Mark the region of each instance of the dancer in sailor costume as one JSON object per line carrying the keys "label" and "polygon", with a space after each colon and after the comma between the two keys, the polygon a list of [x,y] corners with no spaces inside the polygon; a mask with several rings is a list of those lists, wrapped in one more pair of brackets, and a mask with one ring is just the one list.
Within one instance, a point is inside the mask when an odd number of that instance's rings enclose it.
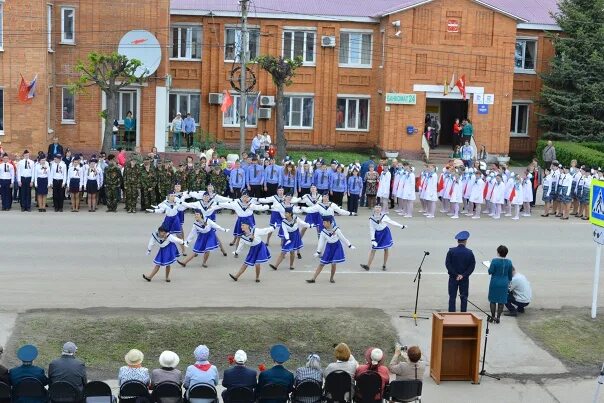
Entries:
{"label": "dancer in sailor costume", "polygon": [[184,245],[188,248],[188,243],[174,235],[169,234],[169,230],[160,226],[156,232],[152,233],[147,249],[147,255],[149,255],[153,246],[156,244],[160,247],[154,261],[155,266],[149,275],[142,275],[146,281],[150,282],[162,266],[165,266],[166,271],[165,281],[170,282],[169,276],[170,274],[171,266],[177,259],[180,255],[176,244]]}
{"label": "dancer in sailor costume", "polygon": [[236,213],[238,217],[233,232],[234,237],[230,245],[231,246],[239,247],[240,238],[243,234],[242,224],[246,224],[251,227],[255,227],[254,211],[265,211],[269,210],[270,206],[259,205],[251,203],[251,199],[246,192],[242,192],[242,195],[240,199],[230,202],[223,203],[223,202],[218,203],[218,205],[224,208],[232,210]]}
{"label": "dancer in sailor costume", "polygon": [[581,170],[582,177],[578,183],[577,192],[579,196],[579,211],[577,217],[583,220],[589,220],[589,212],[588,208],[589,204],[589,197],[592,177],[591,177],[589,168],[582,166],[580,172]]}
{"label": "dancer in sailor costume", "polygon": [[[204,219],[208,219],[215,223],[216,223],[216,211],[220,210],[223,206],[219,206],[215,199],[211,200],[209,192],[195,192],[196,196],[200,196],[202,198],[199,200],[191,203],[183,202],[182,206],[186,208],[192,209],[197,212],[198,210]],[[222,253],[226,258],[227,254],[220,239],[217,237],[218,245]],[[183,199],[186,199],[191,194],[186,192],[183,195]]]}
{"label": "dancer in sailor costume", "polygon": [[407,228],[407,225],[402,225],[390,219],[387,214],[382,213],[382,209],[380,205],[376,205],[372,214],[369,219],[369,231],[372,247],[369,256],[367,265],[361,264],[360,266],[367,271],[369,270],[377,250],[384,250],[384,258],[382,268],[385,272],[387,268],[387,262],[389,254],[389,250],[394,244],[388,224],[403,229]]}
{"label": "dancer in sailor costume", "polygon": [[[206,191],[192,191],[194,192],[189,191],[184,193],[187,197],[192,197],[201,200],[206,192],[209,198],[209,203],[224,203],[233,201],[235,200],[215,193],[214,187],[211,183],[206,186]],[[216,220],[211,217],[208,217],[214,221]]]}
{"label": "dancer in sailor costume", "polygon": [[295,215],[292,207],[287,207],[284,212],[284,218],[281,225],[281,230],[283,234],[281,248],[281,253],[278,257],[274,265],[269,263],[269,265],[273,270],[277,270],[282,261],[284,260],[287,253],[290,253],[290,270],[294,270],[294,264],[295,254],[298,253],[298,258],[300,258],[299,250],[303,248],[302,238],[298,227],[308,228],[315,225],[313,224],[308,224]]}
{"label": "dancer in sailor costume", "polygon": [[533,184],[532,180],[533,176],[532,174],[527,172],[525,176],[522,181],[523,199],[523,217],[531,217],[531,205],[533,202]]}
{"label": "dancer in sailor costume", "polygon": [[485,181],[482,178],[482,173],[478,170],[476,170],[474,177],[469,179],[472,183],[471,184],[471,192],[469,198],[469,203],[473,206],[469,206],[467,216],[472,216],[472,219],[480,219],[481,211],[487,189]]}
{"label": "dancer in sailor costume", "polygon": [[323,228],[323,224],[327,216],[332,222],[333,226],[337,225],[335,221],[334,214],[336,213],[348,216],[353,215],[357,215],[356,213],[350,212],[339,207],[337,204],[330,202],[328,193],[324,193],[322,196],[322,201],[316,204],[311,207],[302,207],[301,209],[303,212],[310,213],[318,212],[322,217],[321,224],[321,231]]}
{"label": "dancer in sailor costume", "polygon": [[175,193],[171,193],[167,198],[167,199],[154,208],[147,209],[146,211],[150,213],[162,214],[166,215],[161,226],[167,230],[170,234],[179,236],[182,232],[182,228],[179,217],[178,212],[179,211],[176,199]]}
{"label": "dancer in sailor costume", "polygon": [[[310,188],[310,193],[306,194],[302,197],[302,202],[306,203],[307,207],[313,207],[321,201],[322,197],[317,191],[317,187],[313,184]],[[305,219],[306,224],[313,224],[317,229],[317,236],[319,235],[321,226],[322,219],[320,214],[317,210],[316,212],[307,212]],[[303,228],[301,234],[303,238],[307,228]]]}
{"label": "dancer in sailor costume", "polygon": [[245,272],[248,266],[255,266],[256,283],[260,282],[259,275],[260,275],[261,263],[264,263],[270,260],[271,256],[266,244],[262,241],[261,236],[269,234],[275,230],[273,227],[261,228],[253,228],[246,222],[241,222],[241,242],[233,253],[236,258],[245,246],[249,246],[249,250],[244,262],[236,275],[228,274],[235,282]]}
{"label": "dancer in sailor costume", "polygon": [[[284,194],[284,188],[280,185],[277,189],[277,194],[275,195],[264,198],[256,198],[252,199],[252,202],[257,202],[263,204],[272,204],[269,206],[271,213],[269,225],[278,230],[280,238],[282,235],[280,228],[286,206],[286,197]],[[298,198],[293,198],[289,195],[289,205],[291,208],[291,203],[297,203],[301,200]],[[266,243],[269,247],[272,233],[268,234]]]}
{"label": "dancer in sailor costume", "polygon": [[519,174],[514,177],[514,182],[512,190],[509,196],[508,201],[510,205],[514,207],[514,215],[511,220],[519,220],[520,216],[520,209],[524,202],[524,196],[522,180]]}
{"label": "dancer in sailor costume", "polygon": [[316,257],[320,257],[320,262],[312,278],[305,281],[308,283],[315,283],[316,279],[323,269],[325,265],[330,264],[331,268],[330,283],[336,283],[334,278],[337,267],[337,263],[341,263],[345,261],[345,257],[342,245],[342,241],[349,249],[356,249],[344,236],[339,227],[333,225],[333,217],[323,216],[323,228],[320,235],[317,251],[314,255]]}
{"label": "dancer in sailor costume", "polygon": [[454,172],[451,176],[451,186],[448,193],[449,198],[450,202],[450,207],[451,213],[448,213],[452,219],[459,219],[459,214],[460,208],[463,202],[463,188],[464,186],[461,180],[460,176],[458,172]]}
{"label": "dancer in sailor costume", "polygon": [[426,202],[426,210],[423,215],[427,218],[435,218],[436,202],[438,199],[438,184],[439,180],[436,171],[435,165],[431,164],[428,166],[428,170],[424,183],[424,198]]}
{"label": "dancer in sailor costume", "polygon": [[553,175],[551,171],[550,167],[544,167],[544,175],[542,183],[542,200],[545,204],[544,210],[544,214],[540,215],[543,217],[548,217],[550,210],[552,202],[552,189]]}
{"label": "dancer in sailor costume", "polygon": [[185,260],[183,261],[177,260],[177,263],[183,267],[186,267],[187,263],[200,254],[204,254],[202,265],[203,268],[207,268],[207,262],[211,251],[217,249],[219,246],[219,242],[216,234],[216,230],[226,232],[230,231],[220,226],[213,221],[203,216],[201,211],[197,210],[195,213],[195,221],[191,230],[187,238],[187,242],[190,243],[195,239],[195,243],[192,249],[194,253]]}

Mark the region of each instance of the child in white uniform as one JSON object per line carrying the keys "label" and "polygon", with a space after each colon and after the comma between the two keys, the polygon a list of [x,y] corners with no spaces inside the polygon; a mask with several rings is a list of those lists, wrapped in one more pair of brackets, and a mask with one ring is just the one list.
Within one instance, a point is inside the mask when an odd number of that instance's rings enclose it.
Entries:
{"label": "child in white uniform", "polygon": [[375,205],[373,214],[369,219],[369,230],[372,248],[369,255],[368,262],[366,265],[361,264],[360,266],[365,270],[369,270],[377,250],[384,250],[384,259],[382,269],[385,272],[389,253],[389,250],[394,244],[388,224],[403,229],[408,228],[390,219],[387,214],[383,214],[381,206]]}
{"label": "child in white uniform", "polygon": [[344,236],[341,231],[337,226],[333,226],[331,217],[325,216],[323,218],[323,229],[320,236],[317,251],[314,255],[316,257],[320,257],[320,262],[316,270],[312,279],[305,281],[308,283],[315,283],[315,281],[325,265],[331,264],[331,270],[330,283],[335,283],[334,277],[336,272],[337,264],[345,261],[345,256],[342,246],[342,242],[347,245],[349,249],[356,249]]}

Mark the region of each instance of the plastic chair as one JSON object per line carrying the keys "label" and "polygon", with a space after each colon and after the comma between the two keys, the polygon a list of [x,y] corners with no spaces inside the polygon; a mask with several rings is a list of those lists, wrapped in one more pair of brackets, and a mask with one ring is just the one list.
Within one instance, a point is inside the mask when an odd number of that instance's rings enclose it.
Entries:
{"label": "plastic chair", "polygon": [[91,381],[84,386],[84,390],[83,394],[85,403],[114,403],[117,399],[113,395],[110,386],[103,382],[99,381]]}
{"label": "plastic chair", "polygon": [[205,383],[196,384],[189,389],[187,395],[187,401],[190,403],[218,403],[218,400],[216,388],[213,385]]}
{"label": "plastic chair", "polygon": [[178,403],[182,402],[182,389],[180,385],[174,382],[166,381],[158,384],[153,388],[152,397],[153,402],[160,403]]}
{"label": "plastic chair", "polygon": [[422,392],[423,382],[419,380],[398,380],[390,383],[390,399],[391,401],[407,403],[416,401],[421,402],[421,396]]}
{"label": "plastic chair", "polygon": [[47,399],[47,392],[42,382],[35,378],[31,377],[26,377],[19,382],[13,386],[12,392],[12,396],[13,400],[24,398],[28,398],[32,399],[43,400]]}
{"label": "plastic chair", "polygon": [[134,380],[129,381],[125,382],[121,385],[119,393],[119,398],[120,402],[135,402],[140,403],[141,399],[145,399],[150,402],[151,401],[151,397],[149,393],[147,385],[140,381]]}
{"label": "plastic chair", "polygon": [[352,401],[353,391],[353,382],[351,377],[346,371],[334,371],[325,377],[324,394],[326,401],[330,403],[339,402],[349,403]]}
{"label": "plastic chair", "polygon": [[381,402],[383,394],[382,385],[382,380],[379,374],[373,371],[368,371],[363,373],[356,378],[356,387],[355,402],[360,403],[366,403]]}
{"label": "plastic chair", "polygon": [[289,392],[288,388],[284,385],[278,384],[267,384],[262,387],[259,391],[258,396],[258,401],[261,402],[266,400],[270,400],[289,401]]}
{"label": "plastic chair", "polygon": [[0,403],[10,403],[11,401],[11,386],[3,382],[0,382]]}
{"label": "plastic chair", "polygon": [[49,398],[49,403],[74,403],[81,402],[82,400],[81,392],[74,386],[70,383],[61,381],[51,384],[48,390]]}
{"label": "plastic chair", "polygon": [[227,389],[223,395],[223,400],[228,401],[228,403],[253,403],[255,400],[255,394],[253,389],[248,387],[234,387],[236,388]]}
{"label": "plastic chair", "polygon": [[306,380],[298,384],[292,393],[292,402],[297,403],[318,403],[322,401],[322,384],[314,380]]}

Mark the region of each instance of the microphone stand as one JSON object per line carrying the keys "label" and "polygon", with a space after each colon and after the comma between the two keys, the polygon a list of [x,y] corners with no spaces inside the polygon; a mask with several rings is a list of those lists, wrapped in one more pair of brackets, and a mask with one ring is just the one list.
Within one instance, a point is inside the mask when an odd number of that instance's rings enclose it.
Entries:
{"label": "microphone stand", "polygon": [[418,300],[420,284],[421,280],[422,267],[425,260],[426,256],[431,253],[424,251],[424,255],[422,259],[415,277],[413,281],[415,283],[417,280],[416,292],[414,312],[411,316],[402,315],[398,317],[405,318],[410,318],[414,319],[415,325],[417,327],[417,319],[430,319],[427,317],[422,317],[417,315]]}
{"label": "microphone stand", "polygon": [[482,361],[482,365],[481,370],[479,373],[481,377],[478,383],[479,385],[483,376],[485,376],[498,380],[501,378],[493,374],[489,374],[485,369],[485,362],[487,349],[487,345],[489,333],[489,325],[493,318],[491,315],[483,310],[468,299],[467,300],[469,303],[481,312],[487,316],[487,323],[485,331],[485,336],[483,352]]}

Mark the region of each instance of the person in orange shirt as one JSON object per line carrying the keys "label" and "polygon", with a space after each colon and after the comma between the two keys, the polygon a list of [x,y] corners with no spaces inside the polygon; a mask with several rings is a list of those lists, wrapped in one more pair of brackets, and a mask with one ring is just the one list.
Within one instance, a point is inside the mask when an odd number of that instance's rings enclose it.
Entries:
{"label": "person in orange shirt", "polygon": [[459,119],[455,119],[455,121],[453,127],[453,147],[460,145],[461,147],[461,133],[462,127]]}

